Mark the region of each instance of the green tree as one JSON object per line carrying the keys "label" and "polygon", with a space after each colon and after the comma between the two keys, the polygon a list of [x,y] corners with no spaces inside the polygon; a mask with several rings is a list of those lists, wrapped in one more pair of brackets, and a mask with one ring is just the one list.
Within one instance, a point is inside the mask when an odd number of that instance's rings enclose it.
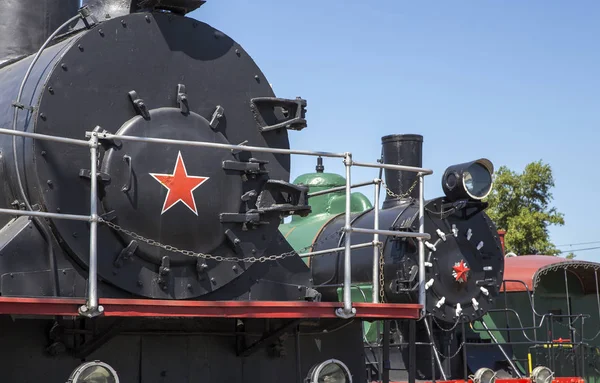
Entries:
{"label": "green tree", "polygon": [[529,163],[520,175],[504,166],[500,167],[496,173],[493,189],[487,199],[490,205],[487,212],[498,228],[506,230],[505,241],[506,252],[512,251],[518,255],[534,254],[557,255],[561,253],[549,239],[548,226],[553,225],[564,225],[564,215],[549,205],[553,198],[551,190],[555,185],[551,167],[541,161]]}

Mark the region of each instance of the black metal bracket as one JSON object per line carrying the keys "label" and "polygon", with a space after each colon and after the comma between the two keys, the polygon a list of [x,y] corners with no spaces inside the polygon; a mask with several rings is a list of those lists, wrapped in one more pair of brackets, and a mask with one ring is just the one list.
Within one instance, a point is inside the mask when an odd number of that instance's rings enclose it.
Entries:
{"label": "black metal bracket", "polygon": [[170,273],[170,258],[167,256],[163,256],[161,262],[161,264],[159,268],[158,279],[158,283],[161,287],[163,290],[167,288],[168,280],[168,276]]}
{"label": "black metal bracket", "polygon": [[115,259],[113,265],[118,268],[122,267],[123,263],[127,261],[132,258],[136,251],[138,247],[138,242],[134,240],[132,240],[128,245],[127,247],[123,249]]}
{"label": "black metal bracket", "polygon": [[21,103],[17,103],[16,101],[11,103],[12,106],[18,109],[31,111],[32,113],[35,109],[35,107],[26,105]]}
{"label": "black metal bracket", "polygon": [[260,339],[249,346],[237,349],[236,353],[238,357],[247,357],[262,348],[268,345],[270,342],[279,337],[300,323],[302,319],[294,319],[287,322],[280,327],[272,331],[265,333]]}
{"label": "black metal bracket", "polygon": [[[102,172],[97,171],[97,179],[102,182],[106,183],[110,182],[111,178],[109,174]],[[89,169],[80,169],[79,174],[80,177],[84,178],[91,179],[91,170]]]}
{"label": "black metal bracket", "polygon": [[144,119],[149,120],[150,118],[150,114],[146,105],[143,100],[143,99],[140,98],[135,90],[133,90],[128,93],[131,101],[135,109],[137,114],[141,115]]}
{"label": "black metal bracket", "polygon": [[196,264],[196,270],[198,277],[200,281],[204,280],[206,276],[206,271],[208,270],[209,266],[206,264],[204,259],[198,258]]}
{"label": "black metal bracket", "polygon": [[189,107],[185,84],[178,84],[177,91],[177,102],[180,109],[183,114],[188,114],[189,112]]}
{"label": "black metal bracket", "polygon": [[251,99],[251,109],[254,115],[256,121],[261,132],[265,132],[284,128],[292,130],[302,130],[307,126],[307,122],[305,118],[307,101],[299,97],[293,100],[273,97],[259,97]]}
{"label": "black metal bracket", "polygon": [[[119,140],[115,138],[99,138],[100,143],[107,149],[111,147],[119,148],[119,150],[122,146],[122,142]],[[100,135],[105,134],[109,134],[110,132],[98,126],[92,130],[95,133],[99,133]]]}
{"label": "black metal bracket", "polygon": [[257,207],[259,211],[263,213],[270,212],[279,212],[285,215],[295,215],[306,216],[311,213],[311,208],[308,204],[308,198],[307,196],[309,188],[306,186],[295,185],[281,180],[268,180],[257,199]]}
{"label": "black metal bracket", "polygon": [[224,115],[224,109],[222,106],[218,105],[212,115],[209,123],[210,127],[215,131],[221,119]]}
{"label": "black metal bracket", "polygon": [[247,162],[242,162],[229,160],[223,161],[222,166],[223,170],[237,171],[245,174],[252,175],[256,175],[269,174],[268,170],[264,169],[264,165],[269,163],[267,161],[259,160],[254,158],[250,158]]}
{"label": "black metal bracket", "polygon": [[128,155],[124,155],[123,158],[124,162],[126,162],[128,166],[128,179],[126,184],[122,186],[121,190],[122,192],[126,192],[130,190],[131,186],[133,169],[132,168],[132,158]]}
{"label": "black metal bracket", "polygon": [[247,227],[247,225],[254,225],[256,226],[261,225],[268,224],[268,222],[261,221],[261,214],[256,210],[250,210],[245,213],[220,213],[220,223],[240,223]]}
{"label": "black metal bracket", "polygon": [[87,29],[91,29],[94,25],[98,23],[98,20],[91,13],[91,12],[86,4],[85,6],[81,7],[78,12],[86,28]]}

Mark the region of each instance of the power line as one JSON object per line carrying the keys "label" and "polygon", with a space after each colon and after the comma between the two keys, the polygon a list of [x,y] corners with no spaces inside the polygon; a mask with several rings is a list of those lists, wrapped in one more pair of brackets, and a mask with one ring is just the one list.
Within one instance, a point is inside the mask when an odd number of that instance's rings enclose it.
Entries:
{"label": "power line", "polygon": [[562,247],[578,245],[596,244],[600,243],[600,241],[591,241],[593,242],[588,242],[574,243],[568,244],[556,245],[556,247]]}
{"label": "power line", "polygon": [[600,246],[596,246],[598,247],[583,248],[579,249],[572,249],[561,251],[560,252],[561,254],[564,253],[574,252],[583,251],[591,250],[600,249]]}

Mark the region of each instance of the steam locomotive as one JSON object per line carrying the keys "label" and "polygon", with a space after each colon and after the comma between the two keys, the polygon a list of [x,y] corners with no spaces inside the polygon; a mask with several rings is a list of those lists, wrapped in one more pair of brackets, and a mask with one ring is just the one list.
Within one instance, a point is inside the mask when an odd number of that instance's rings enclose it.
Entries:
{"label": "steam locomotive", "polygon": [[[367,380],[363,354],[363,319],[315,314],[314,310],[337,306],[344,273],[344,252],[335,251],[304,261],[299,252],[308,247],[311,253],[339,247],[349,233],[338,190],[312,197],[309,193],[329,187],[321,170],[307,183],[290,183],[289,132],[306,128],[306,100],[277,98],[261,70],[242,47],[221,31],[184,15],[205,3],[198,0],[88,0],[79,8],[78,0],[44,0],[24,0],[7,4],[0,23],[5,28],[0,45],[0,134],[2,185],[0,197],[0,320],[4,329],[0,338],[5,354],[1,361],[3,382],[134,382],[257,381],[358,382]],[[380,228],[400,233],[419,232],[418,209],[425,208],[424,228],[431,240],[421,241],[396,235],[381,235],[380,252],[383,299],[397,307],[419,302],[419,291],[426,293],[426,311],[445,323],[480,318],[491,305],[502,280],[503,258],[496,229],[484,212],[486,205],[482,200],[491,190],[493,165],[484,159],[449,167],[442,180],[446,196],[420,204],[414,191],[402,195],[419,176],[390,167],[386,171],[388,197],[378,218]],[[393,135],[383,138],[383,163],[421,167],[421,136]],[[373,283],[373,248],[353,250],[352,288]],[[289,302],[313,312],[264,314],[262,302]],[[378,209],[372,207],[350,216],[354,228],[372,228]],[[216,302],[212,316],[191,314],[195,302]],[[87,297],[77,313],[61,308]],[[351,242],[369,242],[372,237],[356,232]],[[176,140],[203,143],[203,148],[175,144]],[[147,308],[160,301],[162,316]],[[368,205],[364,198],[353,194],[362,208]],[[425,261],[419,262],[419,246],[424,246]],[[109,311],[103,301],[122,308]],[[291,215],[292,223],[281,225],[283,218]]]}

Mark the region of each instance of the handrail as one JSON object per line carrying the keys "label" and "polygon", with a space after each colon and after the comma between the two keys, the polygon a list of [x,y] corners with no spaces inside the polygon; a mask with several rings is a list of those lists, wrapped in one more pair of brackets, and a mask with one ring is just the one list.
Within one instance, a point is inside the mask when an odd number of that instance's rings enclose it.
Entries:
{"label": "handrail", "polygon": [[[344,246],[300,255],[302,257],[344,250],[345,254],[344,266],[343,307],[336,310],[336,316],[343,318],[352,318],[356,313],[356,308],[352,307],[351,292],[351,249],[373,246],[373,266],[372,297],[373,303],[380,303],[377,294],[380,288],[379,281],[378,257],[381,246],[379,235],[416,238],[419,242],[419,298],[418,302],[421,307],[421,319],[425,314],[425,289],[424,240],[429,239],[430,235],[424,232],[424,176],[432,174],[433,170],[417,167],[379,163],[353,162],[351,153],[339,153],[225,144],[210,142],[118,135],[105,132],[99,127],[84,134],[88,140],[83,140],[0,128],[0,134],[16,136],[38,140],[50,141],[81,146],[88,146],[90,150],[91,179],[90,196],[90,215],[81,215],[25,210],[0,209],[0,214],[4,214],[84,221],[90,222],[90,252],[88,278],[88,288],[86,302],[79,310],[80,315],[91,317],[103,314],[103,307],[98,304],[97,273],[97,230],[100,220],[97,210],[97,174],[98,170],[97,153],[100,140],[112,140],[179,145],[195,147],[207,147],[228,150],[251,151],[268,153],[336,158],[343,158],[346,175],[346,185],[342,187],[311,193],[308,197],[344,190],[346,197],[344,235]],[[419,185],[419,233],[384,230],[379,229],[379,194],[382,181],[379,177],[374,180],[353,185],[351,183],[351,171],[353,166],[397,170],[418,173]],[[351,188],[371,185],[375,185],[374,229],[353,228],[351,220]],[[373,242],[351,245],[351,232],[373,234]]]}

